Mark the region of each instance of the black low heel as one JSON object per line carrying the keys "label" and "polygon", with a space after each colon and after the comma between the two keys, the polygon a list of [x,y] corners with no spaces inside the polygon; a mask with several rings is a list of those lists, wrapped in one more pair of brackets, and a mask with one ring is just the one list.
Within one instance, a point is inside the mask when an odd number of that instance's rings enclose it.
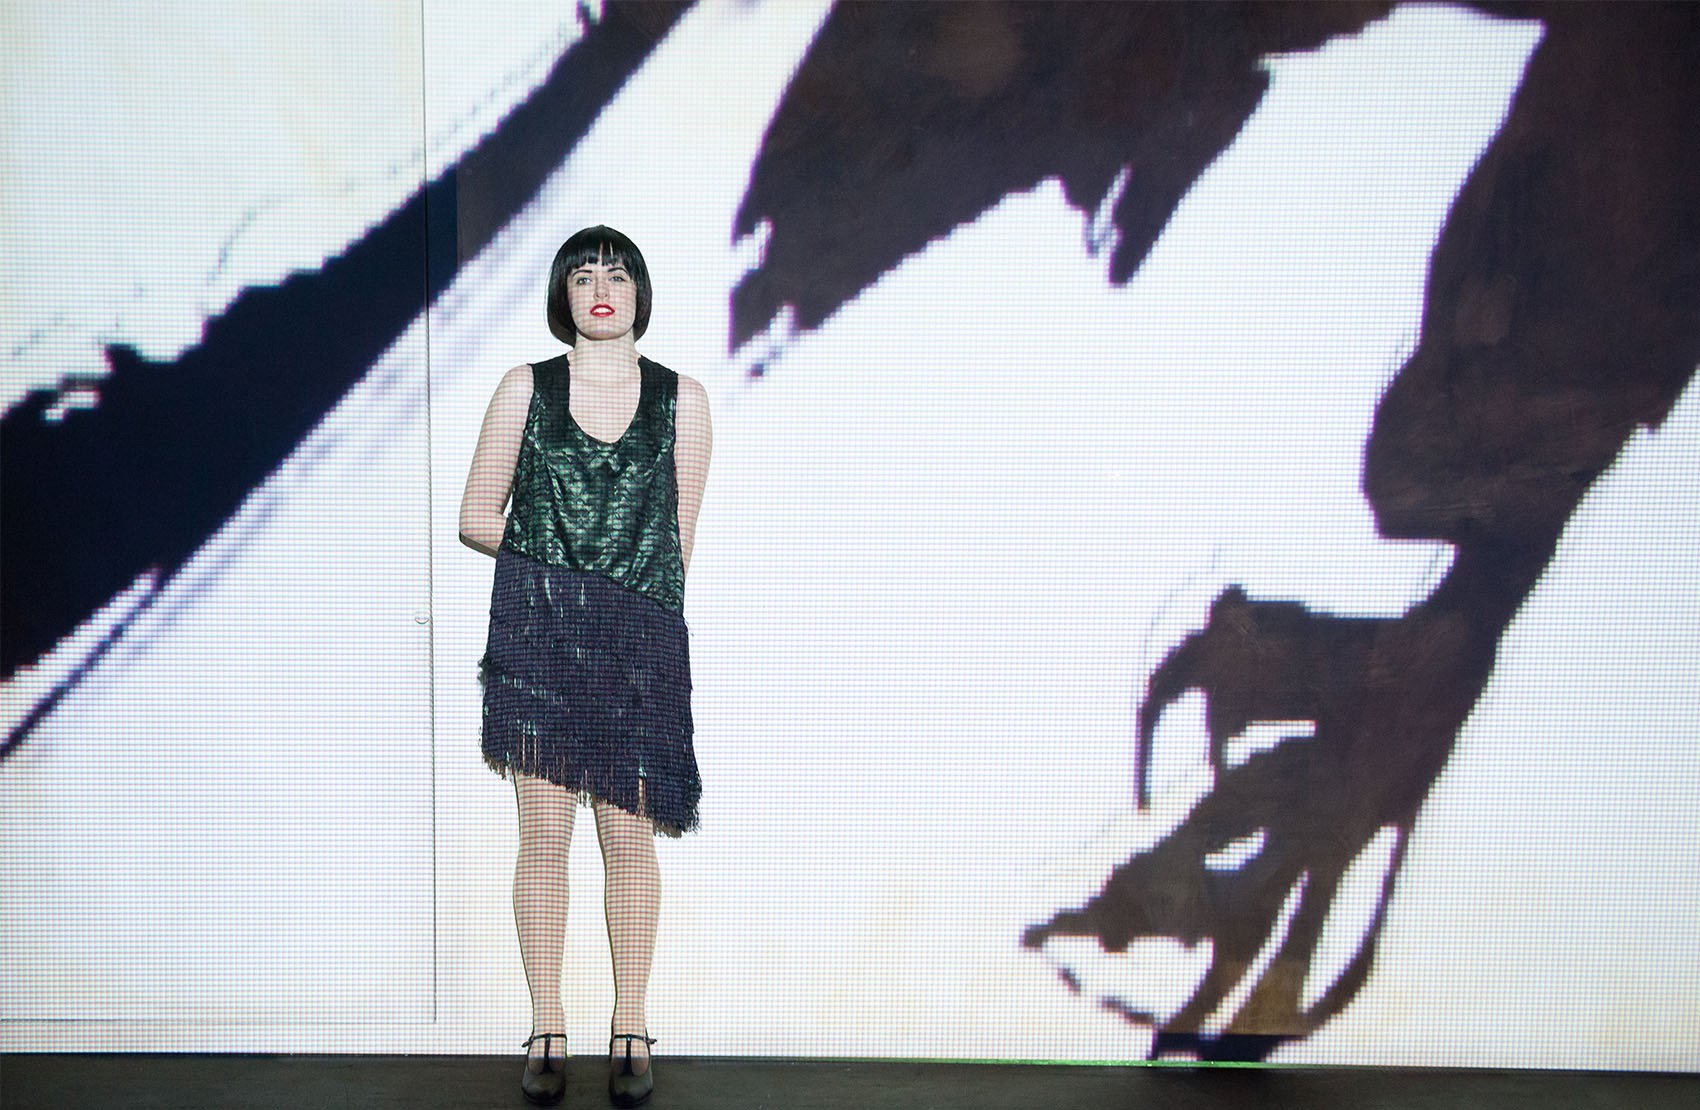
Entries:
{"label": "black low heel", "polygon": [[649,1047],[656,1041],[645,1034],[614,1034],[610,1040],[610,1052],[617,1041],[625,1040],[625,1054],[622,1063],[610,1066],[609,1091],[612,1101],[617,1107],[626,1108],[639,1106],[648,1101],[653,1091],[653,1057],[649,1061],[649,1066],[641,1075],[634,1072],[631,1053],[633,1041],[642,1041]]}
{"label": "black low heel", "polygon": [[[522,1090],[526,1098],[534,1104],[549,1105],[559,1102],[564,1094],[566,1083],[564,1059],[558,1067],[549,1055],[549,1043],[552,1038],[566,1039],[564,1033],[541,1033],[532,1035],[522,1045],[528,1052],[522,1079]],[[533,1061],[529,1056],[529,1048],[538,1038],[544,1041],[543,1053],[540,1059],[542,1070],[534,1072],[531,1067]]]}

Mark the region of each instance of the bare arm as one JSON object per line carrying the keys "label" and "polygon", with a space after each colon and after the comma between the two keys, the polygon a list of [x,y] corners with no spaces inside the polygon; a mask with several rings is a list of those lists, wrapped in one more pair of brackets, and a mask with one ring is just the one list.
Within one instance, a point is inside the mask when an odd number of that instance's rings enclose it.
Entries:
{"label": "bare arm", "polygon": [[695,528],[712,452],[712,428],[706,391],[695,379],[679,375],[675,422],[676,428],[675,465],[677,484],[677,513],[683,562],[687,573],[693,547]]}
{"label": "bare arm", "polygon": [[464,491],[459,514],[459,532],[461,541],[474,549],[493,556],[500,544],[506,525],[505,509],[510,495],[514,471],[532,392],[532,368],[522,364],[507,372],[496,390],[485,415]]}

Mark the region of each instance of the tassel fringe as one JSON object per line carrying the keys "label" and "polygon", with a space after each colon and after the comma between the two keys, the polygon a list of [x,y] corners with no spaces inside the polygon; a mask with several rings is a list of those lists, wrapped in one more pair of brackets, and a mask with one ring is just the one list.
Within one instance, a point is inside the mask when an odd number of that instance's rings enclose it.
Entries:
{"label": "tassel fringe", "polygon": [[606,578],[539,563],[505,549],[498,551],[487,651],[480,665],[483,699],[481,750],[487,764],[506,778],[515,770],[585,794],[652,821],[658,830],[674,837],[697,827],[700,784],[693,750],[687,627],[682,617]]}

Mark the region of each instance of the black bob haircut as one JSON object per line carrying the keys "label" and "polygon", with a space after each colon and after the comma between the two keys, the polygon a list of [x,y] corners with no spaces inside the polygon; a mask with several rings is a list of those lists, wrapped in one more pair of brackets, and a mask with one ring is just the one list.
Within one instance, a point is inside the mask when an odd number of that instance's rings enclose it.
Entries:
{"label": "black bob haircut", "polygon": [[636,311],[632,332],[634,340],[643,337],[650,319],[652,300],[651,281],[642,254],[629,238],[613,228],[597,224],[577,232],[564,242],[555,256],[550,272],[547,294],[547,313],[550,330],[559,340],[575,346],[578,333],[571,316],[568,295],[569,279],[573,272],[583,266],[600,261],[621,265],[635,284],[637,296]]}

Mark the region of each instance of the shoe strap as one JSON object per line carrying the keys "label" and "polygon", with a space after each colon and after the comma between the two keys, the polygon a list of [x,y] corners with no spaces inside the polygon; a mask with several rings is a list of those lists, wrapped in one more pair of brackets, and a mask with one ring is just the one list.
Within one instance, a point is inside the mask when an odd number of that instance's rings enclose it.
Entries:
{"label": "shoe strap", "polygon": [[615,1041],[624,1040],[627,1042],[628,1052],[632,1041],[642,1041],[647,1045],[655,1045],[656,1039],[650,1037],[645,1034],[613,1034],[610,1039],[610,1047],[613,1047]]}
{"label": "shoe strap", "polygon": [[566,1037],[564,1033],[554,1032],[556,1033],[535,1033],[522,1042],[522,1047],[529,1048],[533,1042],[539,1039],[545,1039],[545,1054],[547,1055],[549,1047],[548,1040],[550,1038],[559,1037],[565,1042]]}

